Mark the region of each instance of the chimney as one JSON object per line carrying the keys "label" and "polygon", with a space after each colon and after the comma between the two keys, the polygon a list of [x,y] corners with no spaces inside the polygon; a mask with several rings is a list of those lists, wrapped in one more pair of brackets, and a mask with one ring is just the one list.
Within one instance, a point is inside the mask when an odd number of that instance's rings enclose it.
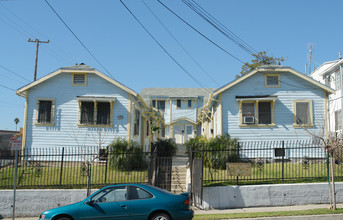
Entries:
{"label": "chimney", "polygon": [[342,58],[342,54],[343,53],[339,52],[339,57],[340,61]]}

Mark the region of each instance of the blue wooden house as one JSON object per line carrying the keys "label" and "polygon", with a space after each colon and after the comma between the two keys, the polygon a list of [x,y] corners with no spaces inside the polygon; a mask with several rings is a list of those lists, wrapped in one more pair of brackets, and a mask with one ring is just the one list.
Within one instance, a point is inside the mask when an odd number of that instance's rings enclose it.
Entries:
{"label": "blue wooden house", "polygon": [[216,90],[211,94],[208,102],[202,109],[199,118],[202,124],[202,133],[208,137],[213,137],[227,133],[241,141],[262,141],[285,140],[301,140],[314,138],[309,133],[321,135],[327,135],[327,128],[328,116],[327,112],[328,106],[328,95],[334,93],[334,90],[307,76],[298,72],[291,68],[282,66],[273,65],[271,66],[262,66],[244,75]]}
{"label": "blue wooden house", "polygon": [[122,138],[137,142],[148,151],[153,138],[149,126],[155,116],[137,93],[129,88],[89,66],[82,64],[68,67],[61,68],[17,90],[17,94],[25,98],[26,102],[24,116],[23,141],[23,148],[71,147],[74,146],[106,146],[112,142],[115,138]]}
{"label": "blue wooden house", "polygon": [[198,119],[199,110],[207,103],[209,95],[214,89],[206,88],[143,88],[140,94],[143,100],[154,109],[158,111],[163,115],[164,121],[159,134],[161,138],[171,138],[178,144],[184,144],[188,140],[196,136],[201,135],[201,124]]}

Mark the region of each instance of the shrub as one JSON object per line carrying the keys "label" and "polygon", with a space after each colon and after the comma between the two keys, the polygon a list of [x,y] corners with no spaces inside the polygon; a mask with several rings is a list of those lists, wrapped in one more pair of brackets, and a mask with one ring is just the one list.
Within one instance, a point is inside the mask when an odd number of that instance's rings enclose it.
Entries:
{"label": "shrub", "polygon": [[127,140],[118,138],[113,141],[109,146],[109,164],[111,168],[114,168],[122,171],[126,171],[139,170],[146,169],[147,165],[147,163],[144,158],[145,154],[144,154],[142,149],[137,143],[133,142],[128,142]]}
{"label": "shrub", "polygon": [[163,140],[164,139],[159,139],[154,143],[153,143],[151,148],[153,153],[154,151],[155,153],[155,148],[157,151],[157,156],[161,157],[171,157],[175,155],[177,150],[177,146],[175,142],[171,139],[167,139]]}
{"label": "shrub", "polygon": [[[223,134],[225,135],[214,137],[216,138],[207,139],[204,137],[199,137],[193,138],[186,142],[187,152],[189,155],[190,149],[198,150],[200,152],[195,152],[195,157],[203,157],[204,162],[204,166],[216,169],[226,169],[226,162],[240,162],[239,153],[239,147],[237,139],[232,139],[229,134]],[[202,150],[205,152],[201,155]]]}

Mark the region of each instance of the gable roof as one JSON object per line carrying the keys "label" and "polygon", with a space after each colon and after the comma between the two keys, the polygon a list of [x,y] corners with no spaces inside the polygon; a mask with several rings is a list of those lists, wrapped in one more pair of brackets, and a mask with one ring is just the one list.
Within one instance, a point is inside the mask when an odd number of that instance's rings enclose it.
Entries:
{"label": "gable roof", "polygon": [[339,67],[339,65],[343,63],[343,59],[338,59],[340,60],[329,61],[322,64],[315,70],[311,73],[310,72],[310,76],[314,77],[316,75],[320,76],[324,76],[325,74],[334,70],[338,67]]}
{"label": "gable roof", "polygon": [[210,93],[214,91],[216,89],[210,88],[144,88],[143,90],[142,88],[140,95],[146,103],[151,103],[149,102],[153,99],[192,99],[200,97],[203,97],[206,103],[208,99]]}
{"label": "gable roof", "polygon": [[94,74],[102,78],[116,86],[133,95],[137,97],[139,95],[135,91],[127,87],[115,80],[104,74],[100,72],[94,68],[84,64],[76,65],[78,64],[71,66],[67,67],[63,67],[31,83],[18,89],[15,94],[22,96],[24,92],[33,87],[45,81],[54,77],[59,74],[64,73],[88,73]]}
{"label": "gable roof", "polygon": [[297,76],[323,89],[331,93],[335,93],[335,91],[329,87],[323,84],[304,74],[298,72],[292,68],[290,67],[275,65],[270,65],[266,66],[263,66],[259,67],[244,75],[227,84],[216,90],[212,93],[213,97],[221,93],[237,84],[250,77],[259,72],[269,72],[273,71],[276,73],[288,72]]}

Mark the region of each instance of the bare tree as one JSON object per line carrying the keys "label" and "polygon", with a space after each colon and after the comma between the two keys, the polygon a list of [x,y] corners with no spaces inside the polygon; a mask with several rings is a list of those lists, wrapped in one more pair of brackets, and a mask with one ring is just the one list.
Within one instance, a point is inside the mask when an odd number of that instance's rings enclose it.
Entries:
{"label": "bare tree", "polygon": [[311,136],[317,141],[319,147],[324,148],[329,158],[330,164],[330,172],[328,169],[328,174],[331,173],[330,192],[331,196],[330,197],[330,209],[336,210],[336,201],[335,182],[334,167],[335,161],[342,161],[343,145],[343,139],[338,137],[336,133],[330,133],[326,134],[325,130],[325,126],[322,125],[326,122],[323,121],[323,123],[317,123],[316,126],[320,129],[310,129],[305,126],[301,125],[302,128]]}

